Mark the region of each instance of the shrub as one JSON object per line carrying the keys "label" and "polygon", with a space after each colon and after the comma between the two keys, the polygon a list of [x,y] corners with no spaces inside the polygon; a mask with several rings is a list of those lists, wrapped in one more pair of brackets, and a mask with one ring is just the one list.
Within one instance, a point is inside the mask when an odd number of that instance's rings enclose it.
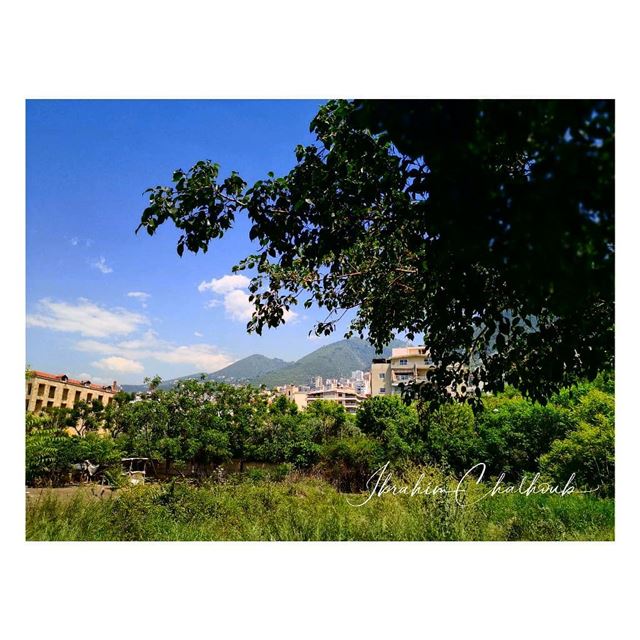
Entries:
{"label": "shrub", "polygon": [[575,484],[590,489],[599,489],[603,495],[613,495],[614,483],[614,430],[612,424],[605,422],[599,425],[590,425],[582,421],[575,430],[568,434],[566,438],[553,442],[549,452],[541,456],[540,467],[541,472],[551,477],[555,482],[564,484],[574,472],[576,477]]}
{"label": "shrub", "polygon": [[425,412],[421,417],[425,434],[425,452],[434,462],[443,463],[457,471],[464,471],[477,462],[482,461],[483,446],[476,430],[475,419],[472,409],[469,405],[449,404],[442,406],[432,414]]}
{"label": "shrub", "polygon": [[420,457],[422,450],[418,432],[419,426],[418,414],[414,406],[406,405],[399,396],[376,396],[363,402],[356,416],[356,425],[362,433],[377,439],[383,446],[385,459],[392,461]]}
{"label": "shrub", "polygon": [[63,430],[38,429],[26,435],[26,483],[31,484],[45,483],[54,484],[60,484],[67,480],[71,464],[75,461],[74,439]]}
{"label": "shrub", "polygon": [[86,436],[81,438],[77,437],[72,437],[72,453],[74,458],[73,462],[78,462],[86,460],[104,467],[120,462],[122,454],[116,441],[107,434],[98,434],[89,432]]}
{"label": "shrub", "polygon": [[320,446],[317,442],[319,435],[313,423],[309,421],[302,421],[299,415],[291,414],[273,414],[259,436],[259,440],[252,452],[254,459],[270,462],[282,462],[291,463],[299,468],[309,467],[317,461]]}
{"label": "shrub", "polygon": [[549,452],[540,457],[540,471],[560,483],[566,482],[572,474],[576,473],[576,483],[590,489],[600,488],[601,493],[612,496],[614,489],[615,445],[614,410],[614,399],[610,394],[592,387],[580,400],[573,412],[578,422],[577,427],[568,433],[565,438],[559,439],[552,443]]}
{"label": "shrub", "polygon": [[478,434],[482,442],[482,456],[492,474],[504,473],[509,477],[520,476],[523,472],[536,470],[539,457],[549,449],[553,441],[566,435],[576,424],[575,418],[567,411],[558,407],[535,404],[520,398],[494,398],[486,410],[478,415]]}
{"label": "shrub", "polygon": [[310,404],[302,414],[302,421],[313,434],[317,442],[325,442],[332,438],[345,436],[352,426],[352,419],[346,411],[344,407],[338,403],[326,400],[316,400]]}
{"label": "shrub", "polygon": [[386,461],[384,447],[375,439],[364,435],[335,439],[323,445],[320,454],[321,461],[317,468],[320,473],[336,486],[339,490],[352,492],[362,489],[373,473]]}

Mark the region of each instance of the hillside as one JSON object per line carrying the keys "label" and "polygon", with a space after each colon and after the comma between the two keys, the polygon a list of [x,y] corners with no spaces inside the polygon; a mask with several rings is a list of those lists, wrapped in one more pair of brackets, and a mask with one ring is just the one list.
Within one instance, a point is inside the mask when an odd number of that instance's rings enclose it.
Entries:
{"label": "hillside", "polygon": [[[287,366],[293,364],[277,358],[269,358],[259,354],[255,354],[237,361],[230,365],[214,373],[196,373],[173,379],[169,379],[162,382],[159,389],[170,389],[178,380],[195,379],[200,379],[203,375],[209,380],[233,382],[247,382],[257,377]],[[147,390],[147,386],[143,384],[139,385],[128,385],[124,384],[123,390],[129,392],[142,392]]]}
{"label": "hillside", "polygon": [[[354,370],[369,370],[372,359],[377,356],[375,350],[367,341],[356,339],[345,339],[322,347],[286,367],[255,378],[251,383],[258,384],[264,384],[269,387],[287,384],[308,384],[311,378],[315,376],[321,376],[327,378],[349,377]],[[392,347],[405,346],[401,341],[395,341],[382,352],[382,357],[389,357]]]}
{"label": "hillside", "polygon": [[[200,379],[202,375],[206,376],[209,374],[203,373],[196,373],[180,377],[173,379],[164,380],[159,386],[159,389],[166,390],[174,386],[175,383],[180,380],[195,379]],[[148,390],[148,386],[144,384],[140,384],[136,385],[132,384],[123,384],[121,389],[129,393],[133,392],[137,393],[140,392],[144,392]]]}
{"label": "hillside", "polygon": [[[250,383],[256,385],[264,384],[270,387],[288,384],[307,385],[314,376],[329,378],[349,377],[353,370],[369,370],[373,358],[377,356],[375,350],[368,342],[358,339],[345,339],[323,346],[293,363],[277,358],[270,358],[257,354],[246,357],[220,370],[206,375],[209,380]],[[178,379],[199,378],[200,373],[162,382],[160,388],[165,389],[170,388]],[[404,342],[394,340],[378,357],[388,357],[393,347],[405,346]],[[124,390],[137,392],[146,390],[146,385],[123,385]]]}
{"label": "hillside", "polygon": [[236,362],[218,371],[208,375],[208,379],[222,381],[248,381],[256,378],[287,367],[294,363],[287,362],[278,358],[271,358],[258,354],[254,354]]}

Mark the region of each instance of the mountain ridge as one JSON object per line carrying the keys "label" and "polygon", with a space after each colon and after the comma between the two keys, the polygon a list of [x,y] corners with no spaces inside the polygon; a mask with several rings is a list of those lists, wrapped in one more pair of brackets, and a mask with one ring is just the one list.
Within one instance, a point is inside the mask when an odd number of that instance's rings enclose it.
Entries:
{"label": "mountain ridge", "polygon": [[[178,380],[197,378],[205,375],[207,380],[252,384],[256,386],[264,384],[269,387],[287,384],[304,385],[309,383],[312,377],[317,376],[328,378],[350,377],[351,372],[355,370],[369,370],[373,357],[389,357],[392,348],[406,345],[403,341],[393,340],[379,355],[368,342],[357,338],[340,340],[321,347],[293,362],[288,362],[278,358],[271,358],[258,354],[253,354],[239,360],[224,368],[209,374],[193,374],[165,381],[159,387],[163,389],[171,388]],[[124,390],[130,392],[139,392],[147,389],[146,385],[123,385]]]}

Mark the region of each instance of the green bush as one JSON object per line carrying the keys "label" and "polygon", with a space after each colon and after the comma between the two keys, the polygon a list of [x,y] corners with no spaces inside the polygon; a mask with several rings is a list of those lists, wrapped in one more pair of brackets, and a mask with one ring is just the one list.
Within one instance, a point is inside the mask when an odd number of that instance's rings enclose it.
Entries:
{"label": "green bush", "polygon": [[425,452],[434,462],[446,465],[456,471],[463,472],[476,463],[483,460],[483,444],[477,432],[475,418],[470,405],[449,404],[442,406],[432,414],[425,412],[421,417],[425,434]]}
{"label": "green bush", "polygon": [[358,491],[362,489],[375,470],[386,462],[385,450],[381,443],[375,439],[364,435],[359,435],[331,440],[321,447],[320,454],[320,462],[317,467],[318,471],[341,491]]}
{"label": "green bush", "polygon": [[75,461],[75,440],[63,430],[38,429],[26,435],[26,482],[31,485],[45,483],[54,485],[64,483],[68,478],[71,464]]}
{"label": "green bush", "polygon": [[549,452],[540,457],[540,471],[558,483],[565,483],[573,473],[576,477],[576,484],[591,489],[598,489],[604,495],[614,495],[615,447],[615,405],[613,396],[592,387],[580,400],[573,412],[578,422],[576,428],[568,433],[565,438],[556,440],[551,444]]}
{"label": "green bush", "polygon": [[362,403],[356,415],[356,425],[362,433],[378,440],[382,445],[385,458],[390,461],[396,461],[410,459],[419,459],[422,454],[422,448],[419,436],[419,425],[418,414],[414,406],[406,405],[399,396],[378,396],[368,399]]}
{"label": "green bush", "polygon": [[72,437],[74,462],[78,462],[88,460],[92,463],[105,467],[119,463],[122,457],[122,453],[116,441],[107,434],[98,434],[90,432],[83,437]]}
{"label": "green bush", "polygon": [[62,484],[68,481],[70,476],[71,465],[88,460],[92,463],[100,465],[102,471],[111,465],[119,463],[122,454],[116,441],[107,434],[100,434],[88,432],[85,437],[71,436],[65,430],[49,428],[33,428],[26,436],[26,483],[31,484]]}
{"label": "green bush", "polygon": [[272,414],[267,423],[256,438],[256,443],[252,450],[252,457],[256,460],[275,463],[280,462],[290,463],[299,468],[307,468],[317,461],[320,447],[319,442],[320,434],[311,421],[303,421],[299,415],[291,414]]}
{"label": "green bush", "polygon": [[569,411],[552,405],[542,406],[517,397],[511,398],[499,398],[492,399],[486,410],[479,414],[477,422],[478,435],[481,441],[481,458],[487,465],[489,472],[496,475],[504,472],[508,478],[518,477],[524,472],[537,470],[539,456],[548,451],[553,441],[566,435],[576,425],[576,420]]}

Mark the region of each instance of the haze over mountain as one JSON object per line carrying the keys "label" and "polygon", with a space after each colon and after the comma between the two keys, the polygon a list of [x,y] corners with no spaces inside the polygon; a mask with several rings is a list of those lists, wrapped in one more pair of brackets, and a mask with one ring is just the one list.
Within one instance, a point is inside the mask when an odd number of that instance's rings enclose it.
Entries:
{"label": "haze over mountain", "polygon": [[[269,358],[259,354],[255,354],[242,359],[218,371],[206,374],[206,379],[234,383],[246,383],[258,386],[264,384],[269,387],[291,384],[301,385],[308,384],[314,376],[329,378],[349,377],[354,370],[369,370],[373,357],[388,357],[394,347],[405,346],[404,342],[395,340],[383,350],[382,354],[377,354],[374,348],[366,341],[352,338],[343,340],[323,346],[295,362],[287,362],[278,358]],[[179,379],[199,378],[202,374],[196,373],[191,375],[163,382],[161,388],[168,389]],[[125,391],[146,391],[146,385],[122,385]]]}

